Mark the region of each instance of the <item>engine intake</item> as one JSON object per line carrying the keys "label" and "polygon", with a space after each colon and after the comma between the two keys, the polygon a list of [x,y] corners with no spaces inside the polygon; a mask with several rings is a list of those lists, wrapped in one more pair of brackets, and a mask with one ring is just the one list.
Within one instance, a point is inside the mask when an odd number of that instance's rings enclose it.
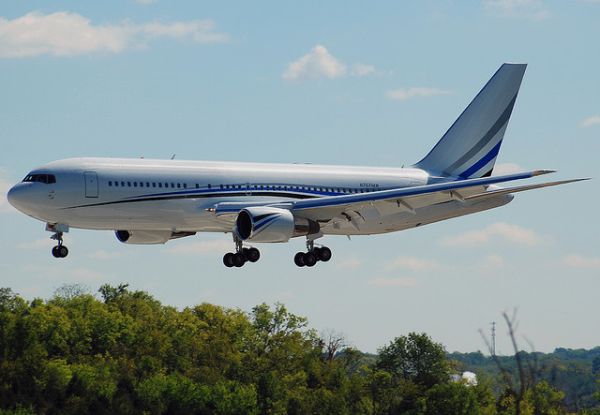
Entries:
{"label": "engine intake", "polygon": [[309,219],[296,217],[288,210],[279,208],[267,207],[250,207],[240,211],[236,220],[235,230],[240,239],[245,240],[251,240],[255,242],[287,242],[290,238],[300,236],[317,233],[321,230],[318,223]]}

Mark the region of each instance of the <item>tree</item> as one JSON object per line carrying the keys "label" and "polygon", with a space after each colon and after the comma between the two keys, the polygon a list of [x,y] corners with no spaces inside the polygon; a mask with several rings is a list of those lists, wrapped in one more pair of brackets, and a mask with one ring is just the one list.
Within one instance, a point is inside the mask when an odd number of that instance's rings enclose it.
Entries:
{"label": "tree", "polygon": [[384,370],[390,373],[395,377],[414,382],[416,384],[429,388],[436,384],[447,382],[449,374],[449,368],[444,348],[441,344],[433,342],[430,337],[423,333],[420,334],[412,332],[407,336],[400,336],[391,341],[389,345],[379,349],[379,354],[376,364],[377,369]]}
{"label": "tree", "polygon": [[123,295],[127,292],[127,288],[130,284],[119,284],[116,288],[108,284],[103,284],[98,290],[103,298],[104,302],[108,303],[115,300]]}
{"label": "tree", "polygon": [[421,402],[423,409],[423,415],[476,415],[480,413],[480,410],[476,394],[472,387],[466,385],[460,382],[453,382],[449,383],[442,383],[435,385],[426,392]]}

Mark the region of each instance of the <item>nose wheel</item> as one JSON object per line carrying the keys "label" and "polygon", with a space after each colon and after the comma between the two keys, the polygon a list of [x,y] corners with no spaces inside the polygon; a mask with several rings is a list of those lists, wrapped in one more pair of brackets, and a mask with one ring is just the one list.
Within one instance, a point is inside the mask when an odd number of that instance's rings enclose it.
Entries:
{"label": "nose wheel", "polygon": [[223,256],[223,262],[225,266],[229,268],[234,267],[241,267],[248,262],[257,262],[260,258],[260,251],[256,248],[252,247],[248,248],[242,246],[242,241],[234,236],[234,241],[236,245],[236,253],[231,252],[227,253]]}
{"label": "nose wheel", "polygon": [[314,241],[307,241],[307,252],[298,252],[294,257],[294,263],[299,267],[312,267],[319,261],[326,262],[330,260],[332,256],[332,252],[328,247],[324,246],[318,247],[314,247]]}
{"label": "nose wheel", "polygon": [[69,252],[68,248],[64,245],[63,244],[63,233],[61,232],[57,232],[50,238],[57,241],[57,245],[52,248],[52,255],[56,258],[66,258]]}

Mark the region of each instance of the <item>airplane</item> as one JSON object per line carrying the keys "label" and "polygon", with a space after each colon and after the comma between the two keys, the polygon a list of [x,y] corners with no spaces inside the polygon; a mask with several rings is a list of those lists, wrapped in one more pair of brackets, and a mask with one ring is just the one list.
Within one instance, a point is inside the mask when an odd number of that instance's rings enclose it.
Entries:
{"label": "airplane", "polygon": [[24,179],[9,190],[7,198],[16,209],[43,222],[57,244],[52,250],[53,257],[65,258],[69,251],[63,243],[63,234],[74,228],[115,231],[118,241],[129,244],[163,244],[173,239],[194,235],[198,232],[223,232],[232,234],[234,251],[224,254],[223,262],[226,267],[239,267],[259,260],[260,253],[253,243],[284,243],[295,237],[306,237],[306,251],[295,253],[294,262],[299,267],[313,267],[318,261],[327,262],[333,257],[330,249],[314,242],[325,235],[369,235],[399,231],[502,206],[513,200],[515,193],[585,180],[575,179],[501,188],[498,184],[537,176],[554,172],[548,169],[496,176],[492,174],[527,64],[507,64],[502,65],[427,155],[409,168],[391,168],[300,164],[277,164],[146,159],[74,158],[51,162],[28,173]]}

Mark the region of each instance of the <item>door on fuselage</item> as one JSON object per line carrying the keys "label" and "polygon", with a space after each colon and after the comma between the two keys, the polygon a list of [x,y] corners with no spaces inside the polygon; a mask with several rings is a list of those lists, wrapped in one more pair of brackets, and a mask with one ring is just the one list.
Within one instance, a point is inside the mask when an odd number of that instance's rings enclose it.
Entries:
{"label": "door on fuselage", "polygon": [[99,188],[97,174],[96,172],[88,171],[84,172],[85,182],[85,198],[98,198]]}

